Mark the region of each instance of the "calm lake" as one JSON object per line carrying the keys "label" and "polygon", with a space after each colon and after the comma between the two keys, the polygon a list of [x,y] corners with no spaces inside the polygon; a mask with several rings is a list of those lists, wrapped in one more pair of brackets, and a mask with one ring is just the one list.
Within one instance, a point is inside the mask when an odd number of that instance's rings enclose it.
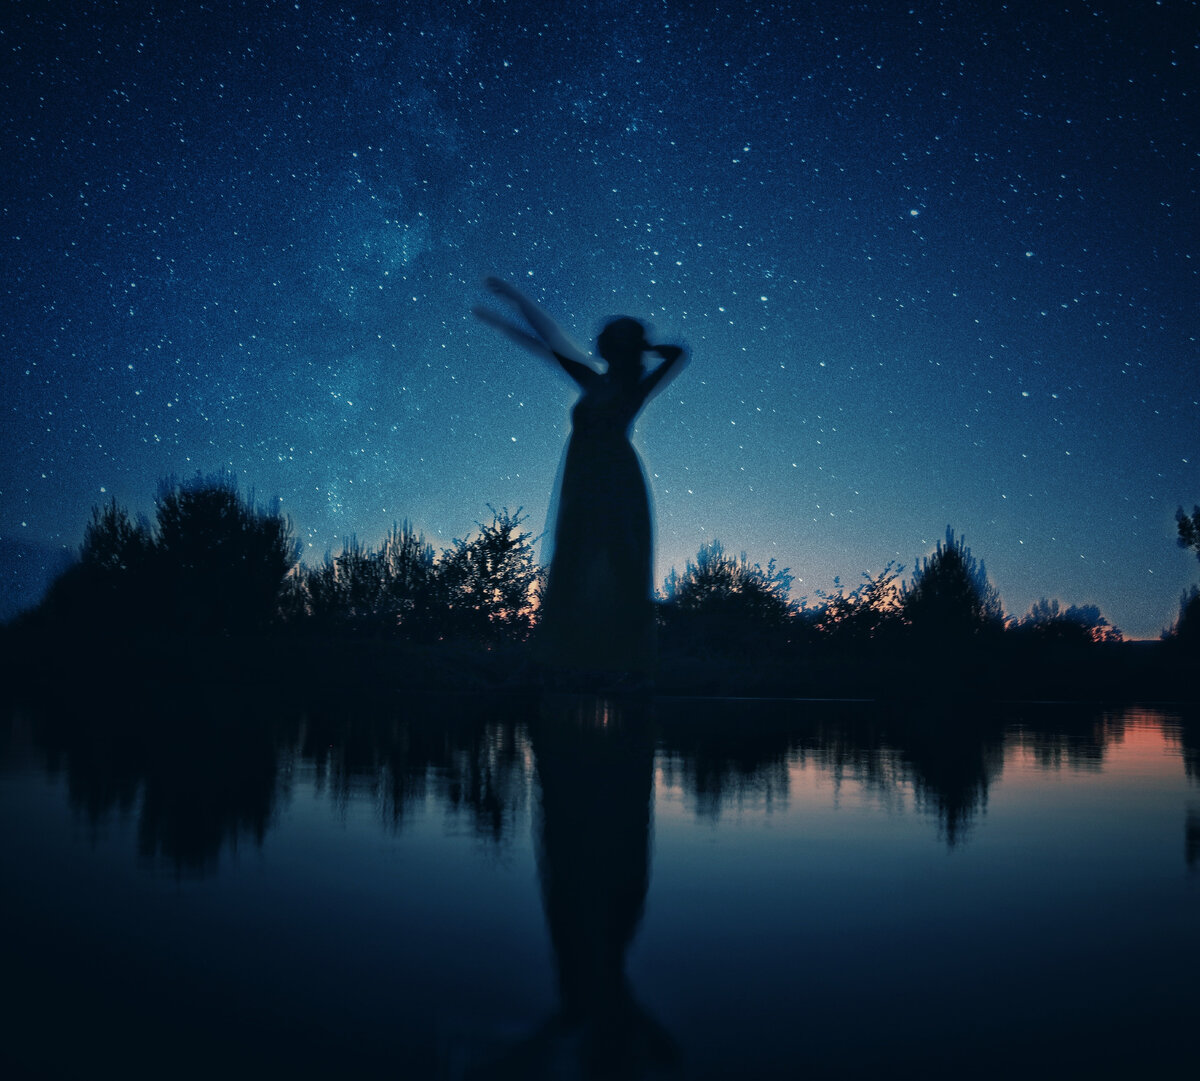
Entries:
{"label": "calm lake", "polygon": [[568,696],[526,701],[444,697],[295,709],[201,687],[171,703],[150,689],[98,710],[77,704],[9,709],[0,732],[4,981],[16,999],[0,1018],[4,1077],[421,1077],[945,1078],[1195,1077],[1200,996],[1200,718],[1168,710],[1030,706],[986,712],[894,712],[866,704],[669,699],[637,704]]}

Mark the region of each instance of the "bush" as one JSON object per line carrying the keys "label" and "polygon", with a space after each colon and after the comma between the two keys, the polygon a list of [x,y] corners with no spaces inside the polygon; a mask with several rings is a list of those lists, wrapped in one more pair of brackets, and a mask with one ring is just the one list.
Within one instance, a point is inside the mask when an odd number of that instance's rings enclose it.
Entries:
{"label": "bush", "polygon": [[251,498],[241,499],[233,475],[219,474],[183,482],[170,478],[160,484],[156,505],[157,533],[154,546],[154,572],[161,599],[161,622],[169,626],[204,632],[255,631],[276,619],[279,597],[284,578],[300,558],[290,519],[258,509]]}
{"label": "bush", "polygon": [[55,626],[92,632],[180,630],[221,633],[257,630],[276,619],[282,584],[299,556],[289,519],[257,509],[251,499],[241,499],[233,476],[221,474],[182,482],[171,478],[160,483],[154,529],[143,519],[135,523],[115,502],[94,508],[81,545],[79,561],[55,581],[39,609],[40,618]]}
{"label": "bush", "polygon": [[1193,649],[1200,648],[1200,587],[1192,586],[1181,595],[1178,615],[1172,626],[1163,632],[1162,638]]}
{"label": "bush", "polygon": [[433,547],[407,523],[392,530],[378,549],[365,548],[354,538],[347,540],[340,555],[327,554],[321,566],[300,568],[288,585],[284,598],[289,623],[340,634],[425,641],[440,638],[459,638],[486,644],[527,638],[535,622],[541,576],[530,534],[519,529],[526,519],[518,512],[491,509],[494,518],[474,536],[456,540],[435,559]]}
{"label": "bush", "polygon": [[689,561],[682,576],[673,569],[664,583],[663,598],[667,606],[686,613],[720,618],[734,625],[776,628],[784,626],[796,614],[797,606],[790,600],[790,589],[793,578],[789,569],[779,569],[773,559],[764,568],[759,564],[750,565],[744,552],[737,558],[727,554],[719,541],[715,540],[700,547],[695,562]]}
{"label": "bush", "polygon": [[782,679],[793,634],[802,628],[797,617],[799,606],[790,599],[791,571],[778,568],[773,560],[766,565],[750,564],[745,554],[735,558],[727,553],[718,540],[701,546],[694,561],[689,561],[682,576],[673,569],[664,584],[659,612],[662,652],[668,670],[680,661],[701,667],[684,679],[709,687],[764,685]]}
{"label": "bush", "polygon": [[93,507],[77,560],[54,580],[33,617],[67,629],[126,633],[145,619],[147,606],[153,594],[151,583],[154,543],[150,525],[144,519],[134,523],[115,500],[102,507]]}
{"label": "bush", "polygon": [[119,507],[114,499],[104,507],[93,507],[91,520],[85,528],[84,538],[80,551],[80,563],[104,574],[117,575],[143,573],[150,560],[155,543],[149,523],[143,518],[134,524],[124,509]]}
{"label": "bush", "polygon": [[976,561],[962,539],[948,525],[944,544],[940,541],[933,556],[917,560],[912,582],[902,588],[900,601],[903,619],[921,636],[957,641],[1000,631],[1005,620],[999,593],[988,580],[983,562]]}
{"label": "bush", "polygon": [[437,567],[437,589],[442,608],[440,621],[449,635],[490,643],[505,638],[526,639],[533,628],[542,575],[533,551],[532,534],[518,531],[525,520],[519,507],[515,514],[488,506],[494,517],[490,525],[479,524],[480,533],[468,540],[455,539],[453,546],[443,552]]}
{"label": "bush", "polygon": [[1063,609],[1058,601],[1041,598],[1024,617],[1014,623],[1012,629],[1014,633],[1044,643],[1054,642],[1084,644],[1122,642],[1123,637],[1119,629],[1110,624],[1096,605],[1072,605]]}
{"label": "bush", "polygon": [[385,637],[397,635],[409,638],[422,638],[428,635],[435,605],[435,561],[432,547],[406,521],[402,527],[394,526],[378,550],[364,549],[354,537],[347,541],[342,552],[336,557],[327,554],[322,565],[301,570],[290,587],[289,620],[309,619],[316,628]]}
{"label": "bush", "polygon": [[835,592],[817,591],[818,604],[811,612],[810,616],[817,631],[839,642],[856,644],[880,637],[899,623],[901,612],[901,591],[897,581],[903,568],[890,563],[879,574],[873,575],[863,572],[863,581],[853,590],[847,593],[838,578],[834,580]]}

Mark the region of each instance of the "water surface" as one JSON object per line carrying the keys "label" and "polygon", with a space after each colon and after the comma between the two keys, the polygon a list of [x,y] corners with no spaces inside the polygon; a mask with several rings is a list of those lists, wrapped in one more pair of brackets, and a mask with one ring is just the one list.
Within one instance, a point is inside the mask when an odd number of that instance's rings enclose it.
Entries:
{"label": "water surface", "polygon": [[1200,731],[1194,719],[1166,709],[1013,708],[996,714],[906,713],[841,703],[663,700],[644,705],[566,697],[535,701],[440,698],[295,709],[200,688],[115,708],[35,705],[10,712],[0,765],[6,981],[20,992],[2,1027],[8,1075],[74,1076],[113,1063],[127,1076],[550,1077],[1004,1077],[1189,1076],[1189,1042],[1200,999]]}

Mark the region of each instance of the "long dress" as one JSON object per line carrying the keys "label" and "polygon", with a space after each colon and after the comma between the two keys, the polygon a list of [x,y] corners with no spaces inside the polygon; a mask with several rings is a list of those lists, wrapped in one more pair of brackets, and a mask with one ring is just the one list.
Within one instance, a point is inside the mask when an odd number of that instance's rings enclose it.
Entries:
{"label": "long dress", "polygon": [[652,533],[650,504],[645,475],[629,437],[632,424],[647,397],[643,386],[600,377],[583,394],[572,411],[572,428],[561,476],[551,559],[539,634],[542,660],[557,667],[597,672],[650,673],[654,658],[654,623],[652,601]]}

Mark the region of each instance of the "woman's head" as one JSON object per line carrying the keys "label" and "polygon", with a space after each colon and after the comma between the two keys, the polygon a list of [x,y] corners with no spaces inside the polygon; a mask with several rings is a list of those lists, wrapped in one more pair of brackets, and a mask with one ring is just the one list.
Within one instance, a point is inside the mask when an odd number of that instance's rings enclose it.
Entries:
{"label": "woman's head", "polygon": [[631,317],[619,317],[607,323],[598,337],[597,348],[600,355],[608,364],[610,372],[617,374],[637,374],[643,369],[642,355],[649,348],[644,325]]}

